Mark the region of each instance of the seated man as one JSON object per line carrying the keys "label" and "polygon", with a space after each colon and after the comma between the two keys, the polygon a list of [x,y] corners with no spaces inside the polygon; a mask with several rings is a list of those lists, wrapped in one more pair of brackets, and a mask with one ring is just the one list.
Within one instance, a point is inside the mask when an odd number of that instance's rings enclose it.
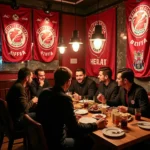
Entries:
{"label": "seated man", "polygon": [[30,113],[29,112],[30,108],[32,108],[32,106],[38,102],[38,98],[36,97],[35,96],[32,100],[28,100],[28,96],[25,89],[32,81],[33,73],[27,68],[21,68],[18,73],[18,78],[17,80],[9,90],[6,96],[6,100],[8,104],[8,108],[12,117],[14,124],[18,127],[22,127],[23,120],[23,116],[26,112],[27,113],[34,119],[35,115],[34,113]]}
{"label": "seated man", "polygon": [[102,67],[99,69],[99,73],[98,77],[100,82],[99,85],[98,89],[95,95],[96,99],[95,98],[96,102],[99,102],[100,100],[100,96],[103,95],[105,97],[106,101],[107,104],[110,105],[111,105],[111,102],[110,101],[114,100],[118,93],[118,86],[116,82],[116,80],[115,82],[112,78],[112,70],[108,67]]}
{"label": "seated man", "polygon": [[35,97],[34,96],[38,97],[41,92],[44,88],[46,88],[50,87],[49,81],[46,79],[45,78],[45,73],[43,69],[39,68],[35,70],[35,76],[37,77],[33,78],[32,84],[31,82],[30,87],[31,97]]}
{"label": "seated man", "polygon": [[122,112],[128,112],[132,114],[135,114],[135,108],[141,108],[141,110],[142,116],[149,117],[150,117],[150,111],[148,97],[147,93],[145,89],[139,85],[135,83],[134,82],[134,74],[132,70],[128,68],[124,68],[119,70],[117,76],[117,81],[119,87],[120,85],[120,89],[118,94],[115,100],[111,101],[112,105],[114,105],[119,106],[119,110]]}
{"label": "seated man", "polygon": [[[78,124],[78,121],[77,121],[75,116],[74,109],[71,97],[65,94],[65,93],[68,89],[71,83],[72,74],[71,70],[65,67],[60,67],[55,71],[54,76],[55,84],[53,88],[51,89],[46,89],[41,93],[39,97],[39,101],[37,107],[37,114],[36,112],[37,117],[37,121],[41,123],[43,127],[45,135],[48,145],[49,149],[66,150],[71,150],[78,149],[76,150],[85,149],[87,150],[92,148],[89,145],[90,141],[85,141],[89,138],[84,138],[86,134],[91,133],[91,132],[100,128],[104,128],[107,123],[106,119],[99,120],[95,123],[85,124]],[[72,136],[73,137],[67,137],[66,133],[66,129]],[[85,142],[84,144],[81,142]]]}
{"label": "seated man", "polygon": [[85,97],[89,99],[93,99],[93,97],[95,94],[97,87],[96,88],[96,83],[91,79],[86,76],[85,71],[83,68],[78,68],[76,71],[76,79],[71,85],[69,89],[69,91],[73,93],[73,97],[77,100],[80,100],[84,98]]}

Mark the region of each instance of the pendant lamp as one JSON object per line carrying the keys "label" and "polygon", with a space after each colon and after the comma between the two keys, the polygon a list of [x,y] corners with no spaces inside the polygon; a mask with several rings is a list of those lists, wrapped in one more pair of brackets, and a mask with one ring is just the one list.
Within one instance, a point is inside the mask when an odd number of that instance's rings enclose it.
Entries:
{"label": "pendant lamp", "polygon": [[61,1],[61,6],[60,19],[60,36],[59,40],[58,47],[60,54],[64,54],[65,51],[67,47],[65,45],[62,35],[62,0]]}
{"label": "pendant lamp", "polygon": [[75,5],[75,29],[72,34],[72,36],[70,40],[69,44],[72,44],[72,47],[75,52],[77,52],[79,50],[80,44],[83,44],[80,39],[79,36],[79,32],[76,28],[76,3]]}
{"label": "pendant lamp", "polygon": [[[104,41],[105,43],[106,40],[103,33],[102,32],[102,27],[99,23],[99,18],[97,13],[97,17],[98,23],[95,27],[94,33],[93,33],[91,38],[90,41],[92,41],[95,49],[98,49],[96,50],[100,49]],[[99,0],[98,1],[98,5],[97,5],[99,8]],[[99,10],[98,8],[97,10]]]}

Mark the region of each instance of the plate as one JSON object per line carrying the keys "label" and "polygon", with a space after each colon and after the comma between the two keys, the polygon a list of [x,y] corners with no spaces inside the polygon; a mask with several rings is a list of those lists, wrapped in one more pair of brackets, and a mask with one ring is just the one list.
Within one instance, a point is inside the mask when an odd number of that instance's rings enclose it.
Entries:
{"label": "plate", "polygon": [[105,135],[111,137],[120,137],[124,135],[125,134],[124,130],[121,129],[116,127],[109,127],[104,129],[103,128],[102,133]]}
{"label": "plate", "polygon": [[83,117],[79,119],[79,122],[82,123],[86,124],[89,123],[95,123],[97,120],[91,117]]}
{"label": "plate", "polygon": [[90,103],[94,103],[94,101],[92,100],[81,100],[78,102],[83,103],[85,102]]}
{"label": "plate", "polygon": [[81,115],[87,114],[88,112],[88,110],[86,109],[79,109],[74,111],[76,112],[74,113]]}
{"label": "plate", "polygon": [[150,122],[142,121],[140,121],[137,123],[140,128],[146,129],[150,129]]}
{"label": "plate", "polygon": [[98,107],[103,108],[109,108],[110,106],[102,104],[98,104]]}
{"label": "plate", "polygon": [[104,114],[93,114],[92,117],[99,120],[99,119],[104,118],[106,118],[106,115]]}

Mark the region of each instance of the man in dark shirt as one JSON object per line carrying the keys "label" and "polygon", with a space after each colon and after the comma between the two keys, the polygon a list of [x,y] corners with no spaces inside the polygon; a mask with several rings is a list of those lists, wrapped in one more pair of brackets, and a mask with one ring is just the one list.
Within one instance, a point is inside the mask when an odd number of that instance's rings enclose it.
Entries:
{"label": "man in dark shirt", "polygon": [[99,73],[98,77],[100,82],[99,85],[98,89],[95,95],[96,99],[96,102],[101,102],[101,98],[100,98],[102,94],[105,97],[106,101],[107,104],[110,105],[111,105],[111,102],[110,101],[114,100],[118,93],[118,86],[116,82],[116,80],[115,82],[112,78],[112,70],[108,67],[102,67],[99,69]]}
{"label": "man in dark shirt", "polygon": [[6,96],[6,100],[8,104],[8,108],[12,117],[13,121],[16,126],[22,127],[23,120],[23,116],[25,113],[29,113],[29,115],[33,118],[34,116],[35,118],[35,114],[31,113],[33,114],[30,113],[29,112],[30,108],[32,108],[32,106],[38,102],[38,98],[36,97],[30,100],[28,100],[28,96],[25,88],[32,82],[33,73],[27,68],[21,68],[18,73],[18,79],[9,90]]}
{"label": "man in dark shirt", "polygon": [[117,81],[119,87],[120,85],[120,89],[118,94],[115,100],[111,101],[112,105],[118,106],[120,111],[123,112],[128,112],[132,114],[135,114],[135,108],[140,108],[141,110],[142,116],[149,117],[150,117],[150,110],[149,106],[148,97],[147,93],[145,89],[139,85],[135,83],[134,82],[134,74],[132,70],[128,68],[124,68],[119,70],[117,76]]}
{"label": "man in dark shirt", "polygon": [[30,85],[31,98],[32,97],[37,96],[38,97],[41,92],[44,88],[46,88],[50,87],[49,81],[46,79],[45,78],[45,73],[43,69],[39,68],[35,70],[35,76],[37,77],[35,77]]}
{"label": "man in dark shirt", "polygon": [[[45,136],[47,140],[47,143],[49,147],[49,149],[66,150],[67,148],[71,148],[68,150],[78,149],[76,150],[85,149],[89,149],[88,141],[86,141],[87,143],[83,146],[82,140],[85,134],[91,133],[93,131],[99,128],[103,128],[106,124],[106,120],[99,120],[95,123],[87,124],[78,124],[78,122],[75,117],[74,110],[71,97],[65,94],[65,93],[68,89],[71,83],[72,74],[71,70],[65,67],[60,67],[55,71],[54,76],[55,84],[53,88],[51,89],[46,89],[41,93],[39,97],[39,101],[37,107],[37,121],[41,123],[43,127]],[[72,137],[68,138],[66,134],[66,128]]]}
{"label": "man in dark shirt", "polygon": [[69,91],[73,93],[73,97],[77,100],[80,100],[84,98],[85,97],[89,99],[93,100],[93,96],[95,95],[96,89],[97,89],[96,84],[93,80],[87,77],[84,69],[82,68],[78,68],[76,71],[76,79],[71,85],[69,89]]}

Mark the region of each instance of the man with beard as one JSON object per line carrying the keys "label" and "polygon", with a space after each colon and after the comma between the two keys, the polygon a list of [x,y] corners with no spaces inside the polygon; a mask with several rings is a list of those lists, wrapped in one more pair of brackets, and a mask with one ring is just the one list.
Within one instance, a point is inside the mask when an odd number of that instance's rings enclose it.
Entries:
{"label": "man with beard", "polygon": [[105,103],[108,103],[106,104],[111,105],[111,101],[114,100],[118,93],[118,87],[116,81],[115,82],[112,78],[112,70],[108,67],[102,67],[99,69],[99,73],[98,78],[100,82],[99,85],[98,89],[95,95],[96,97],[96,102],[102,102],[101,100],[101,96],[104,96],[105,100],[106,100]]}
{"label": "man with beard", "polygon": [[18,73],[18,78],[17,80],[9,90],[6,96],[6,100],[8,104],[8,108],[14,122],[15,126],[22,128],[23,126],[23,116],[26,112],[27,113],[34,119],[35,117],[35,113],[29,113],[30,108],[32,108],[32,106],[38,102],[38,98],[36,97],[30,100],[28,100],[28,96],[25,88],[32,82],[33,74],[28,68],[21,68]]}
{"label": "man with beard", "polygon": [[91,79],[87,77],[84,69],[82,68],[78,68],[75,73],[76,75],[76,79],[71,85],[69,89],[69,91],[73,93],[73,97],[77,100],[80,100],[84,98],[85,97],[89,99],[93,99],[93,97],[95,94],[97,87],[96,88],[96,83]]}
{"label": "man with beard", "polygon": [[32,97],[36,97],[34,96],[38,97],[43,89],[46,88],[50,87],[49,81],[46,79],[45,78],[45,73],[43,69],[39,68],[35,70],[35,76],[37,77],[33,78],[33,80],[30,85],[31,98]]}

